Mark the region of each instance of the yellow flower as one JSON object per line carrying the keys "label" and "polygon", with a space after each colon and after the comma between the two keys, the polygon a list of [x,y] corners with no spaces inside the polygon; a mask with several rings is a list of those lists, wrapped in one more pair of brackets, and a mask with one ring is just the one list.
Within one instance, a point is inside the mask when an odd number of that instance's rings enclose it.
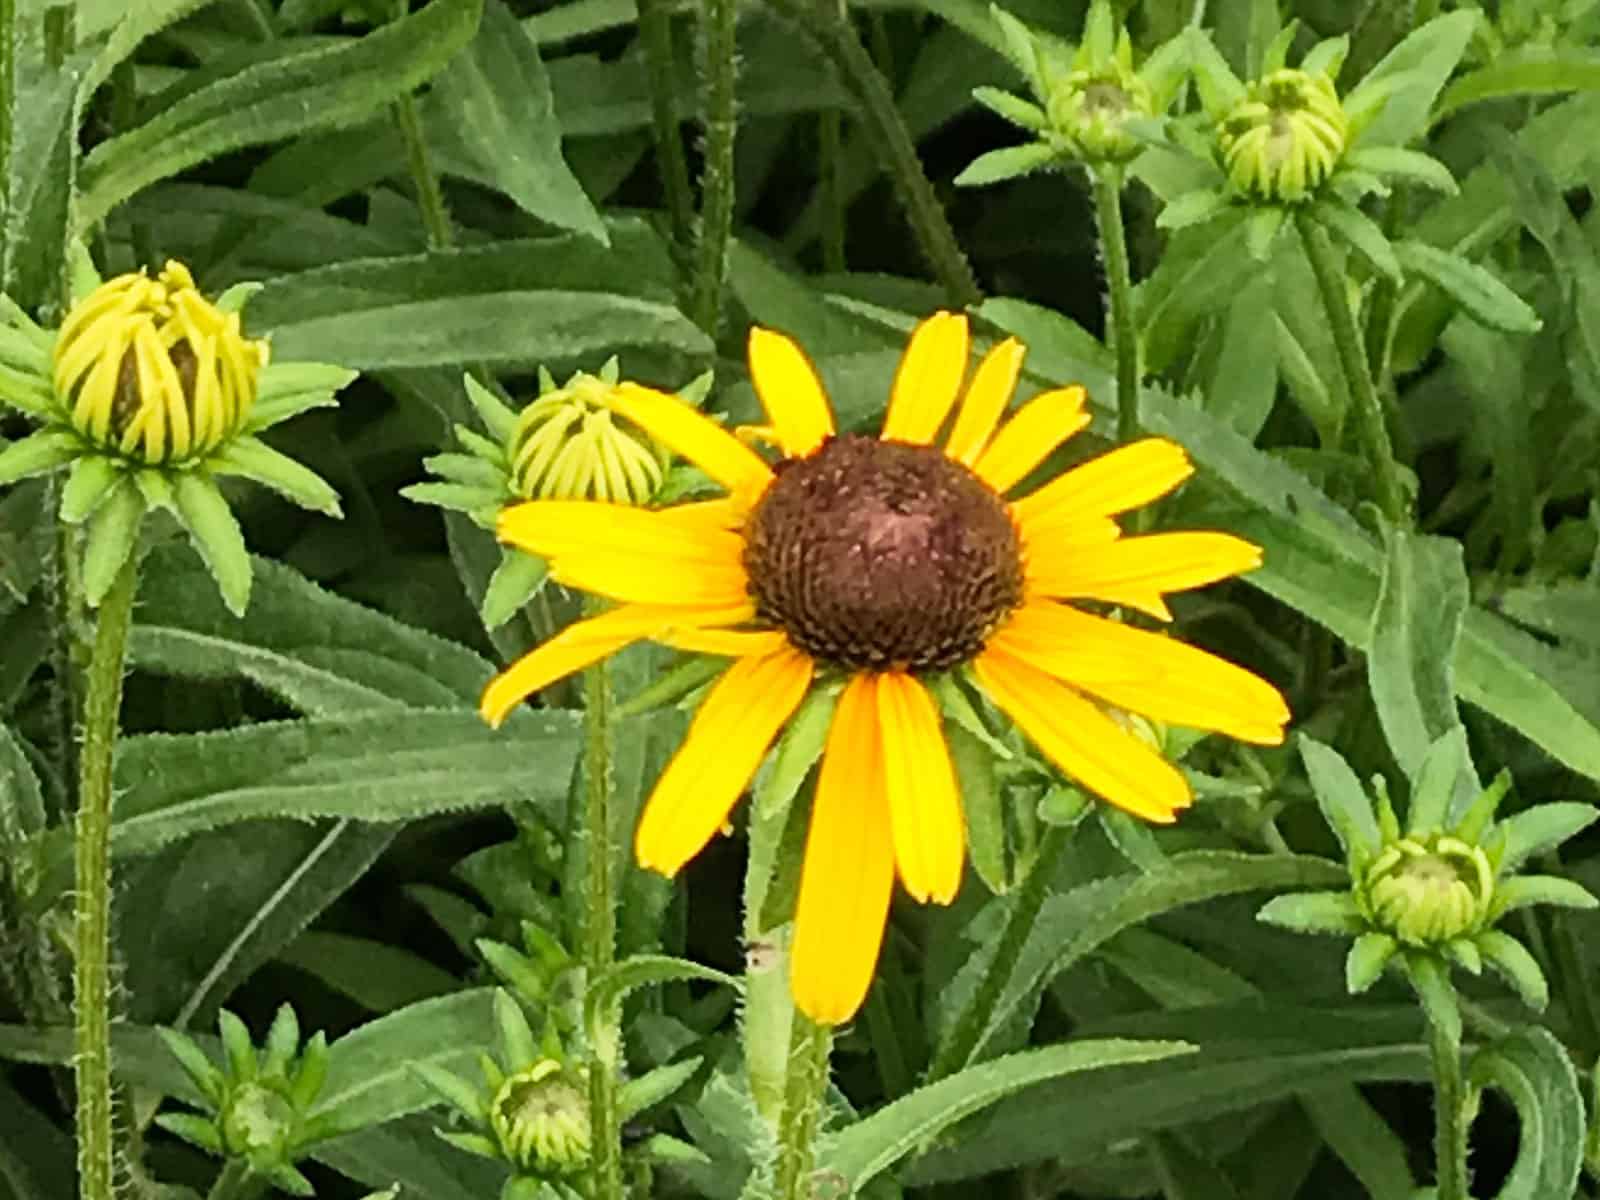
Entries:
{"label": "yellow flower", "polygon": [[[858,1010],[874,973],[895,874],[915,899],[949,904],[959,887],[965,851],[962,804],[935,700],[919,676],[962,666],[1044,754],[1086,789],[1147,820],[1169,823],[1192,799],[1184,776],[1101,705],[1268,745],[1280,742],[1289,711],[1276,689],[1247,671],[1176,641],[1076,609],[1065,601],[1098,601],[1169,619],[1164,594],[1213,582],[1259,565],[1258,548],[1224,533],[1186,531],[1122,537],[1114,517],[1169,492],[1193,472],[1182,448],[1155,437],[1114,450],[1011,502],[1003,498],[1088,420],[1081,387],[1044,392],[999,424],[1019,375],[1024,346],[1008,339],[986,354],[962,395],[969,349],[966,318],[941,312],[917,327],[898,370],[880,439],[838,434],[815,369],[790,339],[759,327],[749,337],[749,370],[785,459],[773,468],[737,438],[674,397],[627,384],[612,399],[617,411],[725,486],[728,496],[651,512],[610,503],[534,501],[504,511],[499,537],[548,560],[553,579],[621,602],[616,609],[569,627],[492,680],[481,701],[485,718],[496,724],[531,693],[642,638],[735,660],[709,693],[645,808],[635,839],[639,863],[672,877],[714,836],[820,671],[846,674],[821,760],[795,919],[791,982],[798,1007],[817,1022],[840,1023]],[[943,451],[931,444],[955,409]]]}
{"label": "yellow flower", "polygon": [[268,343],[243,338],[238,312],[224,311],[206,300],[183,265],[170,260],[155,280],[141,273],[120,275],[101,285],[73,307],[57,335],[52,358],[53,386],[70,424],[94,445],[146,464],[180,463],[205,456],[244,428],[256,398],[258,374],[268,361]]}

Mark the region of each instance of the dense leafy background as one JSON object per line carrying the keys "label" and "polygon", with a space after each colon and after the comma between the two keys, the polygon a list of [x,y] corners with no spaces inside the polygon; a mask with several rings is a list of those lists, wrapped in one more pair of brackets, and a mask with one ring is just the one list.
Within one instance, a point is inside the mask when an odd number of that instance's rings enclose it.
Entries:
{"label": "dense leafy background", "polygon": [[[65,236],[80,231],[108,272],[182,257],[208,290],[260,279],[248,320],[281,360],[315,358],[363,370],[336,410],[305,415],[271,436],[338,487],[345,519],[308,515],[256,489],[236,496],[258,571],[250,613],[231,618],[187,546],[161,545],[145,568],[117,770],[118,1068],[130,1095],[125,1131],[189,1086],[150,1027],[211,1028],[224,1001],[259,1032],[284,999],[334,1040],[326,1107],[358,1131],[319,1146],[307,1171],[330,1198],[400,1182],[406,1197],[467,1200],[499,1187],[499,1170],[434,1138],[433,1098],[404,1064],[421,1057],[468,1072],[491,1036],[481,936],[513,941],[521,919],[563,931],[559,858],[580,742],[575,708],[526,711],[492,734],[473,709],[492,670],[577,611],[558,590],[493,633],[476,616],[497,552],[481,529],[398,496],[472,416],[459,380],[469,366],[526,395],[540,363],[559,375],[619,355],[624,375],[675,388],[714,366],[713,407],[739,420],[754,415],[741,349],[752,321],[789,331],[814,355],[846,426],[875,425],[906,330],[949,298],[929,277],[851,92],[789,16],[753,3],[740,16],[735,234],[715,337],[687,317],[689,249],[673,245],[651,144],[648,74],[630,0],[429,0],[394,21],[388,6],[306,0],[80,0],[65,62],[47,65],[43,0],[22,0],[2,268],[8,294],[49,314]],[[1186,445],[1202,470],[1158,515],[1162,526],[1230,528],[1265,547],[1263,570],[1177,606],[1184,634],[1267,674],[1290,696],[1299,727],[1336,746],[1362,775],[1409,771],[1431,739],[1464,721],[1482,777],[1509,766],[1522,799],[1595,801],[1600,768],[1600,164],[1600,74],[1590,5],[1504,1],[1487,7],[1508,46],[1466,39],[1422,57],[1383,117],[1449,165],[1461,188],[1449,197],[1407,188],[1373,211],[1406,251],[1392,352],[1396,447],[1418,483],[1420,534],[1379,536],[1346,424],[1349,396],[1305,257],[1292,237],[1255,262],[1240,224],[1163,233],[1154,218],[1186,185],[1159,155],[1139,162],[1126,199],[1146,366],[1143,424]],[[1008,795],[1005,825],[975,833],[974,869],[952,910],[897,907],[879,986],[836,1052],[837,1113],[873,1114],[824,1143],[821,1165],[878,1196],[1406,1197],[1431,1175],[1429,1096],[1420,1018],[1393,980],[1358,1001],[1345,997],[1337,945],[1258,926],[1252,912],[1272,891],[1338,885],[1341,870],[1294,756],[1205,743],[1189,756],[1206,802],[1171,832],[1089,822],[1078,834],[977,1049],[984,1064],[954,1086],[912,1094],[940,1032],[975,985],[1039,829],[1037,795]],[[59,698],[45,484],[24,483],[0,502],[0,1197],[52,1200],[70,1194],[69,1016],[60,968],[71,851],[63,778],[72,747]],[[971,309],[984,336],[1015,332],[1030,345],[1024,391],[1080,380],[1097,403],[1097,424],[1068,457],[1103,447],[1111,428],[1100,269],[1083,177],[1052,172],[976,191],[949,182],[975,156],[1016,136],[969,98],[973,86],[1019,87],[988,8],[974,0],[868,0],[853,13],[987,298]],[[1578,1080],[1600,1052],[1594,917],[1544,914],[1514,923],[1552,980],[1553,1005],[1536,1018],[1487,980],[1465,991],[1511,1028],[1484,1060],[1493,1086],[1474,1134],[1477,1195],[1544,1199],[1572,1193],[1588,1121]],[[762,1135],[742,1086],[729,992],[674,983],[628,1002],[632,1070],[697,1058],[690,1084],[640,1123],[695,1143],[710,1161],[659,1169],[656,1194],[734,1197]],[[1244,0],[1123,4],[1141,46],[1160,42],[1198,14],[1241,72],[1278,16],[1301,18],[1301,43],[1349,32],[1356,79],[1437,6],[1396,0]],[[629,871],[623,888],[622,950],[667,952],[738,971],[742,838],[719,842],[672,887]],[[674,710],[623,719],[615,772],[628,821],[684,726]],[[455,244],[430,237],[394,106],[408,96],[445,193]],[[695,5],[674,6],[674,100],[693,168],[699,160]],[[1539,314],[1537,333],[1505,319],[1428,248],[1481,262]],[[213,1166],[153,1128],[138,1145],[150,1177],[204,1191]],[[1037,28],[1076,38],[1085,6],[1072,0],[1010,0],[1008,9]],[[656,678],[665,654],[625,654],[614,674],[624,698]],[[1600,883],[1595,843],[1580,839],[1546,869]],[[1181,1040],[1194,1052],[1152,1062],[1117,1039]]]}

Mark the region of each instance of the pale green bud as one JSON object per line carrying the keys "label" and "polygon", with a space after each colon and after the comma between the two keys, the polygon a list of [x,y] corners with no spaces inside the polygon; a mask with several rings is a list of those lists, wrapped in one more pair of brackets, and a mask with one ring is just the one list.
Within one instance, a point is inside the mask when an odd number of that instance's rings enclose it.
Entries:
{"label": "pale green bud", "polygon": [[1458,937],[1473,935],[1487,924],[1494,887],[1494,870],[1484,850],[1448,835],[1424,838],[1404,837],[1387,845],[1367,869],[1357,899],[1375,925],[1404,943],[1416,947],[1439,946]]}
{"label": "pale green bud", "polygon": [[567,1070],[556,1059],[544,1058],[502,1080],[489,1107],[489,1124],[504,1158],[520,1171],[543,1177],[573,1174],[585,1168],[590,1159],[591,1135],[587,1086],[581,1072]]}
{"label": "pale green bud", "polygon": [[1217,146],[1223,167],[1235,189],[1254,199],[1277,203],[1298,203],[1311,198],[1343,160],[1350,134],[1348,118],[1329,77],[1296,69],[1280,69],[1249,84],[1246,95],[1218,125]]}
{"label": "pale green bud", "polygon": [[567,384],[543,395],[521,412],[507,448],[510,461],[510,485],[516,494],[527,499],[589,499],[641,505],[647,503],[663,483],[664,463],[648,437],[621,419],[610,407],[615,381],[578,372]]}

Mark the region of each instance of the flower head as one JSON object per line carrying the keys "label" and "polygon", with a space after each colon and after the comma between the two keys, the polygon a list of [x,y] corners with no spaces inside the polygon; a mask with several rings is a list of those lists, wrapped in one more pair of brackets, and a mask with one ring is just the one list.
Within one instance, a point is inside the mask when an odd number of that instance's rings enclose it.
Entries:
{"label": "flower head", "polygon": [[1453,963],[1477,975],[1485,961],[1506,977],[1532,1007],[1543,1008],[1548,988],[1536,961],[1518,942],[1494,926],[1510,911],[1538,903],[1587,908],[1597,903],[1581,886],[1558,877],[1516,874],[1530,856],[1550,849],[1590,824],[1597,814],[1591,805],[1567,803],[1540,804],[1496,823],[1495,814],[1511,785],[1504,773],[1486,789],[1462,788],[1470,769],[1460,728],[1434,742],[1412,781],[1407,825],[1402,830],[1380,778],[1371,799],[1340,756],[1321,744],[1304,737],[1300,746],[1321,810],[1344,847],[1351,883],[1349,891],[1306,893],[1276,898],[1261,910],[1260,919],[1301,931],[1343,933],[1356,938],[1345,964],[1350,991],[1365,991],[1397,956],[1414,972],[1419,961]]}
{"label": "flower head", "polygon": [[1087,600],[1170,619],[1164,596],[1252,569],[1260,551],[1229,534],[1186,531],[1123,537],[1115,517],[1172,490],[1193,472],[1181,447],[1156,437],[1122,447],[1008,500],[1088,418],[1081,387],[1044,391],[1002,422],[1025,352],[1014,339],[993,347],[967,382],[967,319],[942,312],[918,326],[900,363],[880,439],[838,433],[817,372],[796,344],[769,329],[751,331],[748,364],[783,459],[771,466],[743,442],[675,397],[624,383],[613,401],[623,416],[696,464],[727,491],[723,497],[649,511],[608,502],[532,501],[504,511],[499,537],[547,560],[552,579],[616,600],[617,608],[569,627],[496,677],[482,698],[483,715],[496,725],[534,691],[645,638],[733,661],[702,702],[685,742],[659,780],[639,823],[634,846],[641,865],[674,876],[720,829],[772,743],[813,688],[835,702],[822,753],[795,919],[791,980],[798,1005],[815,1020],[837,1024],[857,1011],[872,977],[896,873],[915,899],[948,904],[961,884],[965,837],[961,802],[932,683],[959,669],[1062,770],[1091,792],[1150,821],[1170,822],[1192,799],[1186,778],[1104,706],[1263,743],[1279,743],[1289,713],[1277,690],[1250,673],[1200,651],[1072,605]]}
{"label": "flower head", "polygon": [[1245,94],[1217,126],[1217,147],[1230,183],[1240,192],[1263,200],[1299,203],[1312,197],[1338,166],[1348,143],[1349,123],[1331,79],[1325,74],[1282,68],[1248,84]]}
{"label": "flower head", "polygon": [[242,613],[248,602],[252,569],[242,536],[216,479],[238,475],[263,484],[303,507],[338,516],[338,497],[323,480],[255,435],[311,407],[327,405],[355,373],[321,363],[270,364],[267,342],[245,338],[239,311],[257,285],[238,285],[211,302],[201,294],[185,266],[169,261],[156,278],[132,272],[92,286],[74,303],[58,331],[43,329],[9,299],[0,296],[0,399],[32,417],[41,428],[0,452],[0,486],[65,467],[70,475],[62,491],[61,518],[70,525],[85,525],[83,578],[88,603],[97,605],[138,542],[143,517],[151,509],[166,509],[188,531],[233,612]]}

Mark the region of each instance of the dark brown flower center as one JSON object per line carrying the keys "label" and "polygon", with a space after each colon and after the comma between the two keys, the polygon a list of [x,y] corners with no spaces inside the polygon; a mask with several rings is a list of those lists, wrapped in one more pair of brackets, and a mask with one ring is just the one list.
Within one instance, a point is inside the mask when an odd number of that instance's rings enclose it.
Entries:
{"label": "dark brown flower center", "polygon": [[759,617],[783,629],[794,644],[818,660],[856,670],[942,670],[974,657],[999,622],[1022,601],[1022,569],[1018,536],[1004,502],[969,470],[935,448],[847,435],[829,439],[813,455],[779,464],[778,475],[748,520],[744,560]]}

